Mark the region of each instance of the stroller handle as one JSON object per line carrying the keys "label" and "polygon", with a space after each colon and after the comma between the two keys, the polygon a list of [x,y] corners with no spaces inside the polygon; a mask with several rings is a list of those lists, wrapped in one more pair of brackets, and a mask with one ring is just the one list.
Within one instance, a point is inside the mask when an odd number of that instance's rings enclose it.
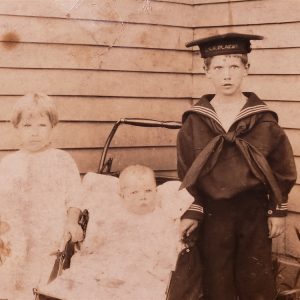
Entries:
{"label": "stroller handle", "polygon": [[151,119],[131,118],[124,118],[119,120],[121,121],[119,122],[126,124],[135,126],[150,127],[161,127],[171,129],[177,129],[181,128],[181,124],[180,122],[170,121],[160,121]]}
{"label": "stroller handle", "polygon": [[101,157],[98,169],[98,173],[101,174],[104,172],[105,167],[107,167],[107,164],[105,162],[108,149],[110,145],[111,141],[115,134],[118,128],[121,124],[125,124],[134,126],[149,127],[161,127],[171,129],[177,129],[181,128],[181,124],[180,122],[170,121],[160,121],[151,119],[133,118],[123,118],[115,122],[115,123],[105,143]]}

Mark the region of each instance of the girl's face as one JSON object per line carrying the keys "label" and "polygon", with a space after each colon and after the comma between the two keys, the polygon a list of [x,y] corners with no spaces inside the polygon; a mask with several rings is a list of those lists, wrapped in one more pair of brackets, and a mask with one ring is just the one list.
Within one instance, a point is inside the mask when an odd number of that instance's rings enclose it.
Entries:
{"label": "girl's face", "polygon": [[51,134],[53,129],[48,116],[44,114],[36,113],[30,114],[26,113],[22,115],[20,123],[18,124],[17,128],[22,145],[22,149],[24,149],[30,152],[37,152],[41,150],[47,146],[50,142]]}

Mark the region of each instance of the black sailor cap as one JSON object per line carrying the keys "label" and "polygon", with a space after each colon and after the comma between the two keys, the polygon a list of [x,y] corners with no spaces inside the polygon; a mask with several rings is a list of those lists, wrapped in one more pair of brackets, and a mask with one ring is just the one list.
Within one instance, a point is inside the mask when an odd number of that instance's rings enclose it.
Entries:
{"label": "black sailor cap", "polygon": [[219,55],[234,54],[245,54],[251,52],[251,47],[250,40],[261,40],[264,38],[263,36],[246,34],[236,33],[227,33],[225,34],[212,36],[205,38],[194,40],[186,44],[186,47],[198,46],[200,49],[201,57],[205,58]]}

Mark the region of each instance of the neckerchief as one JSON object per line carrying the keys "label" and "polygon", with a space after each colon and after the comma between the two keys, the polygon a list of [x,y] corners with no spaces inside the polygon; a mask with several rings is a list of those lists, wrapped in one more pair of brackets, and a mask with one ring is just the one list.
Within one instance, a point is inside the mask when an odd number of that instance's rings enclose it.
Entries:
{"label": "neckerchief", "polygon": [[[257,114],[263,112],[269,111],[273,113],[261,100],[261,102],[247,108],[247,103],[238,115],[234,123],[238,122],[234,130],[230,130],[227,134],[223,129],[218,129],[220,126],[213,126],[215,131],[217,130],[219,134],[212,139],[198,155],[187,172],[184,178],[180,189],[187,188],[195,184],[199,176],[203,176],[211,171],[217,162],[225,143],[234,143],[239,150],[249,167],[254,176],[269,188],[275,202],[279,205],[281,204],[282,200],[281,192],[269,164],[263,154],[254,146],[242,138],[243,135],[250,131],[257,124]],[[197,105],[187,112],[194,112],[199,113],[208,117],[214,122],[220,125],[220,123],[213,109]]]}

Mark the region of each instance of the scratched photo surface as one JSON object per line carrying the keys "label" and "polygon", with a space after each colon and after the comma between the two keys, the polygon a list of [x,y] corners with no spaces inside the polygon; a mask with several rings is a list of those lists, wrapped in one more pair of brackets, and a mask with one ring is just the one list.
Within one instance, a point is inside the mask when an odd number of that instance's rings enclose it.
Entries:
{"label": "scratched photo surface", "polygon": [[[192,202],[191,196],[185,191],[178,192],[176,140],[178,129],[120,124],[107,150],[105,144],[116,122],[121,119],[151,119],[163,122],[180,123],[183,112],[190,108],[204,94],[212,93],[214,89],[205,76],[198,48],[186,48],[185,44],[192,40],[231,31],[265,36],[264,40],[251,42],[253,51],[249,54],[249,76],[244,80],[243,91],[254,91],[279,117],[279,122],[290,140],[298,170],[300,162],[300,2],[295,0],[39,0],[1,0],[0,6],[0,194],[0,279],[2,286],[14,284],[13,291],[0,286],[0,300],[43,300],[48,299],[83,300],[153,300],[166,300],[170,274],[175,268],[178,253],[182,250],[178,235],[180,218]],[[50,128],[49,139],[40,150],[25,156],[18,150],[24,148],[25,142],[20,137],[20,130],[11,121],[15,104],[22,96],[31,93],[49,94],[57,109],[59,122]],[[290,194],[284,234],[273,240],[273,250],[276,263],[279,290],[299,288],[300,230],[299,178]],[[155,210],[141,215],[125,210],[118,173],[127,166],[136,164],[147,166],[155,171],[158,187],[147,186],[147,190],[155,189]],[[70,244],[64,234],[69,205],[88,210],[90,216],[81,215],[81,226],[88,220],[85,241],[77,245]],[[62,256],[67,248],[68,254],[76,252],[71,263]],[[37,124],[47,127],[47,120],[37,118]],[[43,110],[37,115],[44,117],[49,115]],[[31,125],[32,110],[26,119]],[[101,159],[104,149],[107,154],[105,160]],[[135,182],[142,181],[139,175]]]}

